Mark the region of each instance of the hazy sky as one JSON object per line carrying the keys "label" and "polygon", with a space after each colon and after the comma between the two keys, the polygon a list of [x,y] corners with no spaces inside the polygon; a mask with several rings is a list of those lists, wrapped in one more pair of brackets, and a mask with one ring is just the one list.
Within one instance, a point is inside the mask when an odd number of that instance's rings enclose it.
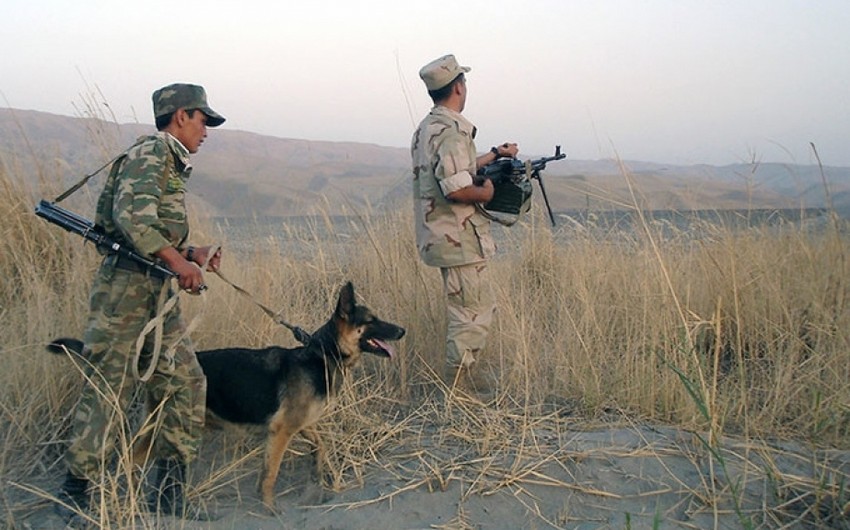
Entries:
{"label": "hazy sky", "polygon": [[471,66],[466,116],[479,127],[479,149],[507,140],[517,141],[524,155],[547,155],[556,143],[573,159],[621,158],[681,164],[761,161],[812,163],[811,141],[826,165],[850,165],[850,0],[648,0],[542,1],[460,0],[236,1],[5,0],[0,26],[0,106],[80,116],[95,93],[120,122],[152,123],[150,97],[152,90],[177,80],[205,85],[213,108],[229,118],[224,127],[289,138],[365,142],[406,148],[415,125],[432,105],[418,76],[420,66],[445,53],[454,53],[462,64]]}

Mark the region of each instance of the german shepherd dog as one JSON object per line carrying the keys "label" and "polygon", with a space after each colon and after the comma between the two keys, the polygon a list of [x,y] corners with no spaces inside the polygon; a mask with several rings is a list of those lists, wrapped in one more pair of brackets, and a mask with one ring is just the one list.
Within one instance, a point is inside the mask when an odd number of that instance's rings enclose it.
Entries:
{"label": "german shepherd dog", "polygon": [[[267,425],[268,433],[263,469],[259,484],[264,505],[274,509],[274,488],[284,453],[294,436],[300,433],[315,446],[315,468],[320,481],[323,474],[325,450],[314,426],[336,397],[349,370],[358,364],[363,352],[387,358],[393,357],[394,349],[386,342],[401,339],[405,333],[405,328],[379,319],[368,307],[356,304],[353,285],[349,281],[341,288],[336,308],[329,320],[313,334],[305,346],[294,348],[271,347],[256,349],[234,347],[202,351],[196,353],[207,379],[206,409],[222,419],[233,423]],[[47,347],[53,353],[82,352],[83,343],[75,339],[57,339]],[[150,443],[148,439],[139,442],[134,450],[134,456],[145,455]]]}

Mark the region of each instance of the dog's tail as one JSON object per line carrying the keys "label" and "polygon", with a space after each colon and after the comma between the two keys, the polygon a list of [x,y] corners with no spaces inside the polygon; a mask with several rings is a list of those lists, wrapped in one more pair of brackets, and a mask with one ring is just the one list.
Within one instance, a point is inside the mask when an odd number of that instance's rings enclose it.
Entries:
{"label": "dog's tail", "polygon": [[56,354],[63,354],[70,353],[78,355],[81,355],[85,344],[81,340],[70,338],[58,338],[49,343],[46,347],[47,351]]}

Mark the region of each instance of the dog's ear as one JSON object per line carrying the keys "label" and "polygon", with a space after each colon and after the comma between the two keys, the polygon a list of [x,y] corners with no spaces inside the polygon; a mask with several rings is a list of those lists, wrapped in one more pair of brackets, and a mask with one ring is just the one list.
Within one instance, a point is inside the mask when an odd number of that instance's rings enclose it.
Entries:
{"label": "dog's ear", "polygon": [[355,298],[353,284],[349,281],[340,290],[336,312],[336,316],[341,319],[346,321],[350,321],[355,309]]}

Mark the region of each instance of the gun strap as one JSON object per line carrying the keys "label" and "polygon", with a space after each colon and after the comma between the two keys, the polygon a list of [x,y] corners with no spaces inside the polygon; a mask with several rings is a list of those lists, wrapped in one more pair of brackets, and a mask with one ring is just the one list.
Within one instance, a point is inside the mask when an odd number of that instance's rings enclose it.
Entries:
{"label": "gun strap", "polygon": [[57,204],[75,192],[93,177],[118,160],[126,154],[126,151],[120,154],[103,165],[93,172],[84,176],[81,180],[72,186],[67,190],[58,196],[53,202]]}
{"label": "gun strap", "polygon": [[[133,145],[129,147],[91,173],[86,175],[78,182],[57,197],[53,202],[57,204],[75,192],[93,177],[128,154],[131,149],[141,143],[145,136],[140,136]],[[169,149],[168,154],[170,162],[173,156]]]}

